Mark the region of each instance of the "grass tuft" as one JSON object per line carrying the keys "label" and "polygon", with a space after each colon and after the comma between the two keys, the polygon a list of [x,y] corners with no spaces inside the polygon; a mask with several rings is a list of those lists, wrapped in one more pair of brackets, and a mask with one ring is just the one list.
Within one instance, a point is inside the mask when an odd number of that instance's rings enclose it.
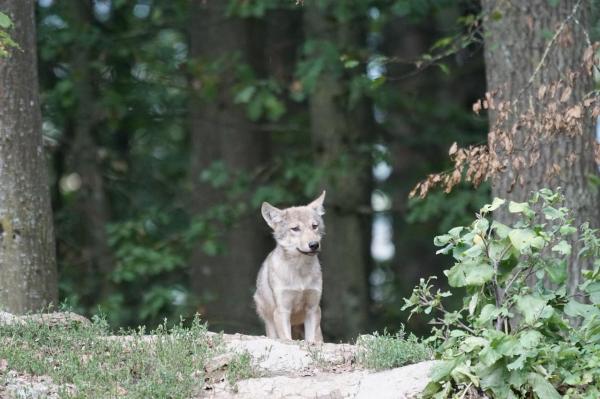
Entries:
{"label": "grass tuft", "polygon": [[231,361],[228,365],[226,377],[228,382],[233,386],[239,381],[242,380],[257,377],[261,374],[257,373],[252,363],[252,356],[246,351],[235,354]]}
{"label": "grass tuft", "polygon": [[426,345],[421,342],[412,334],[406,336],[403,329],[392,335],[385,330],[381,335],[376,332],[372,335],[362,335],[357,339],[358,353],[357,359],[359,364],[366,368],[380,370],[393,368],[428,360],[432,358],[432,350]]}
{"label": "grass tuft", "polygon": [[106,321],[97,316],[89,326],[47,326],[32,322],[25,325],[0,326],[0,359],[6,359],[8,369],[35,375],[49,375],[56,384],[74,384],[76,393],[67,396],[79,397],[168,398],[186,398],[198,394],[204,383],[204,364],[220,350],[221,343],[208,336],[206,326],[196,318],[189,327],[184,327],[182,323],[170,328],[165,323],[146,336],[143,328],[131,331],[121,331],[119,335],[129,335],[129,337],[111,336]]}

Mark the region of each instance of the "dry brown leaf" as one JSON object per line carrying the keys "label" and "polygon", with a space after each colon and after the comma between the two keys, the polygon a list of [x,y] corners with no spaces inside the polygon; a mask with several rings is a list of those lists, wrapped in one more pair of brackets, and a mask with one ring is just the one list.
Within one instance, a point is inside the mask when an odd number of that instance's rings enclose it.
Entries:
{"label": "dry brown leaf", "polygon": [[572,119],[577,119],[581,118],[582,110],[580,105],[576,105],[567,110],[566,114],[567,120]]}
{"label": "dry brown leaf", "polygon": [[543,85],[541,85],[538,90],[538,99],[541,100],[543,99],[547,89],[547,86]]}
{"label": "dry brown leaf", "polygon": [[450,156],[454,155],[457,151],[458,149],[457,142],[454,142],[450,148],[449,150],[449,154]]}
{"label": "dry brown leaf", "polygon": [[571,95],[572,91],[571,87],[569,86],[567,86],[563,92],[561,96],[560,101],[563,102],[563,103],[568,101]]}

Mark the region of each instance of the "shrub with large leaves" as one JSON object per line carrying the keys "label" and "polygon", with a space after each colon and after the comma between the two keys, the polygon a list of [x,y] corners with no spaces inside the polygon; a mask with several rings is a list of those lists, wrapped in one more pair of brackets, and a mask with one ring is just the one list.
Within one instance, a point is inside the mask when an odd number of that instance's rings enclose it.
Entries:
{"label": "shrub with large leaves", "polygon": [[[464,290],[463,306],[457,310],[447,310],[443,304],[443,299],[453,294],[433,288],[432,279],[422,279],[410,298],[406,299],[403,309],[410,309],[411,314],[424,313],[431,316],[432,335],[428,340],[436,344],[439,363],[433,370],[430,382],[424,392],[424,398],[478,397],[482,394],[495,398],[583,398],[596,399],[600,397],[600,240],[596,231],[587,224],[580,226],[578,260],[590,259],[591,269],[584,270],[578,294],[569,296],[566,285],[568,260],[572,250],[570,240],[577,231],[572,225],[569,210],[564,207],[562,194],[543,189],[533,195],[529,202],[515,203],[496,198],[492,203],[484,206],[470,226],[453,228],[446,234],[435,238],[434,243],[441,248],[438,253],[451,254],[456,262],[446,273],[450,287]],[[504,206],[518,218],[511,227],[492,220],[492,211]]]}

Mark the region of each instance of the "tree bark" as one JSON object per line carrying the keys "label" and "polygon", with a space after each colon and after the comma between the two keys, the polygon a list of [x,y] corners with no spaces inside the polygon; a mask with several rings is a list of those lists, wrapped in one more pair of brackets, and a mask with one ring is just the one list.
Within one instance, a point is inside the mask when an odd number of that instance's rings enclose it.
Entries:
{"label": "tree bark", "polygon": [[[110,275],[114,266],[114,260],[108,241],[106,226],[110,219],[110,211],[104,187],[104,182],[94,131],[96,125],[94,112],[96,108],[95,97],[94,77],[90,62],[90,48],[80,41],[76,41],[71,54],[71,69],[77,100],[71,123],[73,137],[67,157],[67,166],[70,171],[79,174],[82,184],[77,194],[77,203],[76,208],[79,215],[79,227],[83,241],[82,256],[86,270],[97,289],[94,304],[106,299],[110,291]],[[76,32],[83,37],[90,35],[90,28],[93,22],[93,6],[90,1],[82,0],[69,4],[71,21]]]}
{"label": "tree bark", "polygon": [[[192,213],[205,215],[213,206],[225,204],[230,211],[239,202],[247,202],[248,198],[244,194],[231,201],[224,190],[212,187],[210,183],[200,179],[201,173],[217,161],[222,161],[230,176],[240,173],[250,173],[265,161],[267,136],[257,130],[245,115],[245,110],[239,105],[234,104],[235,67],[232,63],[232,55],[236,53],[240,56],[239,63],[249,63],[251,56],[248,45],[248,20],[225,16],[226,2],[195,2],[192,6],[189,30],[191,56],[199,68],[191,73],[201,75],[192,78],[192,98],[190,103],[191,155],[191,176],[193,195]],[[200,309],[202,316],[213,328],[231,332],[260,332],[262,327],[253,307],[251,297],[255,284],[256,275],[261,263],[268,253],[268,232],[258,210],[248,209],[239,216],[231,226],[216,220],[210,220],[211,228],[217,231],[216,240],[223,244],[224,252],[214,256],[206,255],[199,242],[191,257],[191,283],[193,291],[203,303]],[[218,73],[214,97],[208,98],[201,79],[209,74],[210,64],[219,60],[223,62],[222,68]]]}
{"label": "tree bark", "polygon": [[[367,327],[369,298],[368,287],[371,229],[370,218],[359,211],[370,208],[371,170],[369,155],[359,151],[360,144],[365,144],[369,133],[370,110],[367,104],[361,103],[349,110],[344,100],[346,95],[343,78],[326,68],[318,78],[314,91],[309,98],[309,109],[311,133],[317,163],[328,175],[323,183],[327,191],[325,220],[327,232],[321,257],[324,281],[322,302],[323,314],[322,324],[324,336],[339,339],[353,338]],[[308,40],[319,40],[331,42],[342,48],[359,44],[363,37],[355,22],[345,24],[337,23],[319,5],[305,7],[305,27]]]}
{"label": "tree bark", "polygon": [[34,0],[0,0],[0,10],[10,16],[14,23],[14,28],[9,32],[21,49],[15,50],[6,58],[0,60],[0,308],[16,314],[42,310],[50,304],[57,305],[58,299],[54,236],[46,162],[42,144],[41,119],[38,91]]}
{"label": "tree bark", "polygon": [[[489,111],[491,131],[499,122],[503,130],[510,131],[520,115],[532,109],[537,123],[551,102],[557,102],[561,91],[553,99],[549,96],[539,99],[538,90],[562,79],[566,81],[570,72],[580,73],[573,86],[572,94],[566,104],[573,104],[582,100],[585,94],[593,89],[592,77],[586,73],[582,73],[583,55],[587,46],[585,33],[590,13],[590,2],[577,0],[564,0],[552,7],[547,0],[535,0],[520,2],[482,0],[483,13],[488,16],[484,25],[486,33],[485,57],[488,91],[499,90],[496,99],[500,101],[509,100],[513,102],[513,112],[506,122],[501,122],[499,112]],[[594,141],[594,120],[590,117],[583,119],[582,133],[564,130],[542,135],[521,125],[514,130],[512,151],[493,145],[493,136],[488,139],[506,169],[492,179],[492,195],[520,202],[526,201],[533,191],[544,187],[555,189],[560,186],[566,198],[567,206],[573,211],[576,226],[586,221],[597,227],[600,223],[600,195],[590,186],[589,177],[599,173],[594,161],[593,145]],[[580,271],[587,264],[577,258],[578,246],[573,238],[574,246],[569,264],[569,292],[574,293],[580,281]],[[505,222],[511,222],[512,216],[505,211],[495,215]],[[523,157],[527,163],[527,168],[515,163],[516,157]],[[531,135],[537,135],[540,144],[532,143]],[[533,163],[529,161],[539,155],[539,159]],[[552,32],[554,38],[549,37],[545,32]],[[555,35],[562,28],[561,34]]]}

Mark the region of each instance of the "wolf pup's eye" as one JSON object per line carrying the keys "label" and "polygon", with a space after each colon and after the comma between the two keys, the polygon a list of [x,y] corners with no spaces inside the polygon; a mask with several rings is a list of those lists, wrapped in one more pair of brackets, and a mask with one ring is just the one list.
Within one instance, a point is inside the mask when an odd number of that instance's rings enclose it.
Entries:
{"label": "wolf pup's eye", "polygon": [[312,227],[315,231],[318,227],[318,224],[317,223],[313,223],[312,226]]}
{"label": "wolf pup's eye", "polygon": [[300,231],[300,227],[299,226],[295,226],[290,229],[295,232],[299,232]]}

